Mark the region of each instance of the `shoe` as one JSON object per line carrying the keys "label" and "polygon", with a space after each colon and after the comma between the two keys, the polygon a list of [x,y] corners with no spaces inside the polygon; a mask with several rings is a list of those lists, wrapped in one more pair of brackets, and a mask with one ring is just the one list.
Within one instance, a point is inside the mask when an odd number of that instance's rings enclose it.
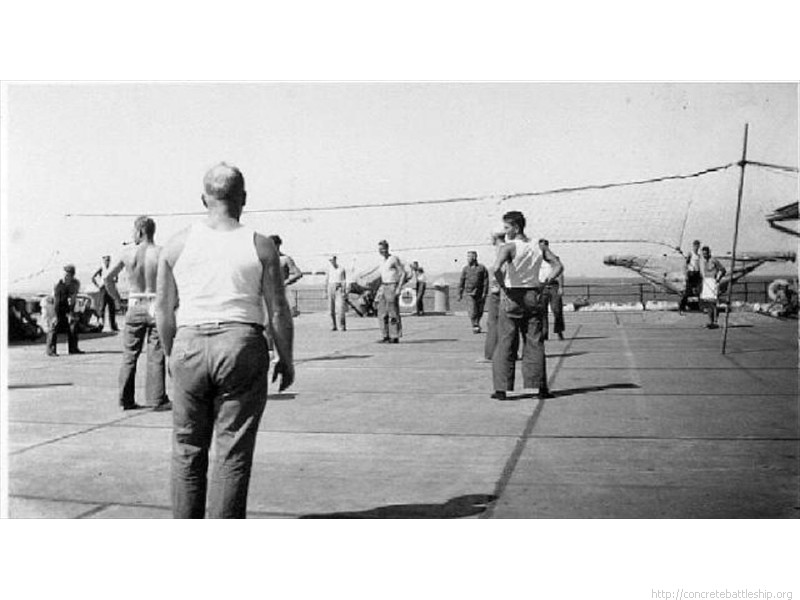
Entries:
{"label": "shoe", "polygon": [[337,331],[338,329],[338,328],[334,326],[334,327],[331,328],[331,331]]}
{"label": "shoe", "polygon": [[559,340],[563,341],[564,339],[564,337],[562,333],[558,333],[557,335],[558,335]]}
{"label": "shoe", "polygon": [[160,412],[171,411],[173,406],[171,401],[167,400],[167,401],[157,404],[152,410],[154,412]]}
{"label": "shoe", "polygon": [[715,329],[719,328],[719,325],[716,323],[711,323],[707,325],[707,328],[711,329]]}
{"label": "shoe", "polygon": [[53,351],[47,351],[46,354],[47,356],[52,357],[57,357],[59,356],[57,352]]}
{"label": "shoe", "polygon": [[490,397],[490,398],[503,401],[507,399],[507,395],[505,391],[495,391]]}
{"label": "shoe", "polygon": [[399,343],[399,339],[397,338],[391,338],[390,343],[393,344],[397,344]]}
{"label": "shoe", "polygon": [[136,410],[141,410],[146,408],[148,407],[134,403],[132,404],[126,405],[122,405],[121,408],[123,411]]}
{"label": "shoe", "polygon": [[344,326],[340,328],[341,330],[341,331],[345,332],[343,331],[347,331],[346,326],[345,328]]}
{"label": "shoe", "polygon": [[69,351],[70,356],[71,355],[80,354],[85,354],[85,352],[79,349],[77,350]]}
{"label": "shoe", "polygon": [[478,334],[482,333],[482,331],[480,327],[473,327],[473,332],[474,334]]}
{"label": "shoe", "polygon": [[390,343],[390,341],[391,341],[389,337],[385,337],[377,342],[378,343]]}
{"label": "shoe", "polygon": [[540,388],[537,396],[539,400],[551,399],[555,397],[549,390],[548,388]]}

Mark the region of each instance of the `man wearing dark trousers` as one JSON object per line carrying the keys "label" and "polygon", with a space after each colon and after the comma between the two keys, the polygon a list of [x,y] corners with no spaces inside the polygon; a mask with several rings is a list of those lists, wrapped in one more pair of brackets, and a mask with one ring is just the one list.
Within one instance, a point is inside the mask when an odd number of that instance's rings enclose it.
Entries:
{"label": "man wearing dark trousers", "polygon": [[134,221],[133,236],[134,245],[129,247],[112,269],[105,275],[105,281],[110,284],[117,279],[119,273],[125,268],[129,284],[128,305],[123,333],[123,353],[119,376],[119,404],[124,411],[145,408],[135,402],[135,383],[138,359],[147,344],[146,404],[159,412],[171,409],[166,391],[165,376],[165,355],[155,320],[155,306],[158,259],[162,248],[153,241],[157,224],[148,216],[140,216]]}
{"label": "man wearing dark trousers", "polygon": [[[279,359],[275,365],[272,380],[279,378],[281,392],[294,381],[292,313],[286,297],[278,250],[272,240],[239,223],[246,198],[244,179],[239,169],[221,162],[205,173],[202,200],[208,215],[176,235],[167,244],[159,257],[156,318],[170,366],[173,385],[172,505],[175,518],[204,518],[207,500],[209,518],[245,518],[248,490],[258,428],[267,400],[269,358],[264,325],[271,321],[273,338]],[[209,477],[209,454],[213,439],[215,448],[215,463]]]}
{"label": "man wearing dark trousers", "polygon": [[486,267],[478,263],[476,251],[468,251],[467,256],[467,263],[462,270],[459,285],[459,302],[463,299],[465,291],[468,299],[468,313],[474,333],[481,333],[480,321],[482,317],[489,288],[489,275]]}
{"label": "man wearing dark trousers", "polygon": [[70,264],[64,267],[64,276],[56,285],[54,289],[54,317],[50,323],[46,341],[46,355],[51,356],[56,356],[57,334],[62,331],[67,334],[68,354],[80,354],[84,353],[78,348],[78,317],[75,312],[78,291],[81,283],[75,278],[75,266]]}
{"label": "man wearing dark trousers", "polygon": [[689,254],[685,259],[686,267],[686,279],[684,291],[679,303],[679,314],[683,314],[686,309],[688,303],[688,299],[693,296],[699,296],[702,283],[702,276],[700,270],[701,257],[700,252],[701,241],[695,239],[692,244],[692,249]]}
{"label": "man wearing dark trousers", "polygon": [[[507,400],[507,391],[514,390],[515,376],[515,365],[519,340],[523,340],[522,371],[524,388],[538,388],[538,399],[551,398],[547,381],[543,326],[545,305],[544,287],[561,274],[562,266],[558,258],[546,247],[541,254],[538,245],[524,234],[526,220],[521,212],[511,211],[502,216],[507,243],[500,248],[493,269],[497,283],[501,289],[501,299],[498,320],[498,338],[493,357],[493,382],[495,391],[491,398],[502,400]],[[543,283],[539,279],[539,267],[543,259],[553,268]]]}

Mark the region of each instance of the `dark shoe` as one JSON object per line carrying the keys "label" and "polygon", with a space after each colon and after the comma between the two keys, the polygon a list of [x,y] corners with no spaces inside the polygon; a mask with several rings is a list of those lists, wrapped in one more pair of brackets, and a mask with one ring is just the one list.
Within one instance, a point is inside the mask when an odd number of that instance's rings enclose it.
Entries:
{"label": "dark shoe", "polygon": [[479,326],[475,326],[474,328],[473,326],[473,333],[475,334],[479,334],[483,332]]}
{"label": "dark shoe", "polygon": [[399,339],[397,338],[391,338],[390,343],[394,344],[398,344],[399,343]]}
{"label": "dark shoe", "polygon": [[331,328],[331,331],[335,331],[339,330],[335,326]]}
{"label": "dark shoe", "polygon": [[141,410],[146,408],[148,407],[134,403],[132,404],[126,405],[122,405],[121,408],[123,411],[136,410]]}
{"label": "dark shoe", "polygon": [[157,405],[151,410],[154,412],[160,412],[171,411],[173,406],[172,407],[172,402],[168,400]]}
{"label": "dark shoe", "polygon": [[390,343],[390,341],[391,341],[389,337],[385,337],[377,342],[378,343]]}
{"label": "dark shoe", "polygon": [[706,326],[710,329],[714,329],[719,328],[719,325],[716,323],[711,323]]}
{"label": "dark shoe", "polygon": [[507,399],[507,395],[505,391],[495,391],[490,397],[490,398],[503,401]]}
{"label": "dark shoe", "polygon": [[540,388],[537,396],[539,400],[551,399],[555,397],[547,388]]}
{"label": "dark shoe", "polygon": [[47,356],[52,357],[57,357],[59,356],[57,352],[55,351],[47,351],[46,354]]}
{"label": "dark shoe", "polygon": [[85,352],[79,349],[77,349],[75,350],[69,351],[70,356],[71,355],[80,354],[85,354]]}

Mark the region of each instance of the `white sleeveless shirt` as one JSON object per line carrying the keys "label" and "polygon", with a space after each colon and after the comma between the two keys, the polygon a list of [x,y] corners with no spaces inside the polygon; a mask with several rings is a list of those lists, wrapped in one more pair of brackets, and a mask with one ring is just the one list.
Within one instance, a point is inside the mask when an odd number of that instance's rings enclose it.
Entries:
{"label": "white sleeveless shirt", "polygon": [[541,261],[541,255],[539,251],[538,244],[532,241],[525,242],[519,239],[515,239],[510,242],[516,245],[515,258],[510,262],[506,264],[505,283],[506,287],[511,288],[532,288],[540,286],[539,277],[539,268]]}
{"label": "white sleeveless shirt", "polygon": [[262,279],[263,267],[256,250],[253,229],[243,226],[227,231],[214,230],[202,222],[196,222],[191,227],[182,252],[173,268],[173,274],[177,285],[179,301],[176,317],[177,327],[219,322],[239,322],[265,325],[266,315],[262,293]]}

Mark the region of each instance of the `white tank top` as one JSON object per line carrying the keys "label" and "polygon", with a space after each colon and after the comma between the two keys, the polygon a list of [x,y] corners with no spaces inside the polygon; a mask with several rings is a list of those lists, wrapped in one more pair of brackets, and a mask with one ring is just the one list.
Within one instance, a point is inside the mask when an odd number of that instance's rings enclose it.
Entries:
{"label": "white tank top", "polygon": [[172,271],[178,288],[179,306],[176,312],[177,327],[219,322],[241,322],[265,325],[266,315],[262,293],[262,278],[263,268],[255,247],[255,231],[245,225],[229,231],[213,230],[201,221],[191,226],[183,249]]}
{"label": "white tank top", "polygon": [[519,239],[515,239],[510,242],[516,245],[515,258],[506,265],[505,282],[506,287],[511,288],[531,288],[540,286],[539,277],[540,253],[538,248],[538,244],[531,241],[525,242]]}

